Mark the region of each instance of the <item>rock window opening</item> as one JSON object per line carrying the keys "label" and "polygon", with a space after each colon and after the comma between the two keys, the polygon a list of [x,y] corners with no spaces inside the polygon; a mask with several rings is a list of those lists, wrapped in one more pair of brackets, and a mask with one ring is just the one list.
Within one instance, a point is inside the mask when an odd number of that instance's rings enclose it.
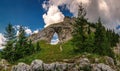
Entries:
{"label": "rock window opening", "polygon": [[58,34],[55,32],[51,40],[51,44],[54,45],[58,44],[59,40]]}

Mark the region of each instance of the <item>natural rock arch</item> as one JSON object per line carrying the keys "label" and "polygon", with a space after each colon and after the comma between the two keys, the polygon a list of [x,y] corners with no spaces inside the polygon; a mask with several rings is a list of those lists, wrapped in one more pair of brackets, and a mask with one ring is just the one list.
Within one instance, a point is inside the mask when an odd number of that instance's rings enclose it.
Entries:
{"label": "natural rock arch", "polygon": [[30,39],[34,42],[36,42],[40,40],[44,40],[48,42],[49,43],[50,43],[52,38],[55,32],[56,33],[58,34],[59,42],[60,43],[70,40],[72,38],[72,34],[71,34],[73,30],[72,25],[72,24],[74,21],[74,19],[72,18],[67,18],[69,17],[65,18],[63,22],[58,23],[54,24],[51,25],[38,32],[37,34],[32,34],[34,35],[30,36]]}

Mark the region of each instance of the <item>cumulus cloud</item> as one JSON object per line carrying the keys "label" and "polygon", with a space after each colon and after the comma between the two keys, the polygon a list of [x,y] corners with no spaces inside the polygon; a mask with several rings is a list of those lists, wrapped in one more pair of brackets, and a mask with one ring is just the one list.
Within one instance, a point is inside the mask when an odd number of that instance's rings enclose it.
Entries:
{"label": "cumulus cloud", "polygon": [[60,12],[59,8],[57,6],[53,5],[49,7],[47,14],[44,14],[43,17],[45,24],[46,24],[45,27],[49,26],[51,24],[62,22],[64,19],[64,14],[63,16],[62,12]]}
{"label": "cumulus cloud", "polygon": [[67,10],[68,9],[72,14],[73,12],[74,16],[76,16],[78,11],[78,5],[82,3],[84,6],[88,6],[90,2],[90,0],[47,0],[49,1],[44,1],[42,6],[43,6],[44,9],[48,9],[51,5],[54,5],[58,7],[61,6],[65,6]]}
{"label": "cumulus cloud", "polygon": [[33,34],[35,34],[39,32],[38,28],[37,30],[35,30],[34,29]]}
{"label": "cumulus cloud", "polygon": [[3,44],[4,45],[5,44],[5,40],[6,40],[2,33],[0,33],[0,50],[4,48]]}
{"label": "cumulus cloud", "polygon": [[73,16],[77,16],[78,8],[78,6],[81,2],[85,8],[87,12],[87,13],[86,17],[89,18],[90,23],[91,22],[96,22],[100,16],[103,23],[104,23],[103,25],[107,28],[115,29],[116,27],[116,26],[120,25],[120,7],[119,0],[48,0],[43,3],[43,8],[47,10],[48,8],[49,10],[50,6],[54,5],[58,7],[61,6],[62,8],[62,6],[66,9],[64,10],[68,9],[73,15]]}
{"label": "cumulus cloud", "polygon": [[[31,29],[27,27],[22,27],[25,29],[25,33],[28,35],[31,35],[32,34],[32,30]],[[15,25],[14,27],[16,31],[16,36],[20,35],[19,34],[19,31],[20,25]]]}
{"label": "cumulus cloud", "polygon": [[27,26],[27,28],[25,28],[25,31],[27,35],[31,35],[32,33],[31,28],[30,30]]}
{"label": "cumulus cloud", "polygon": [[77,11],[78,13],[77,9],[78,11],[78,6],[82,1],[82,3],[87,5],[90,1],[88,0],[47,0],[49,1],[44,1],[42,5],[45,10],[47,10],[47,14],[46,12],[43,16],[44,21],[46,25],[44,26],[46,27],[52,24],[62,22],[64,20],[64,16],[61,11],[60,12],[59,6],[62,6],[66,5],[66,9],[69,9],[70,12],[73,13],[74,16],[77,16]]}

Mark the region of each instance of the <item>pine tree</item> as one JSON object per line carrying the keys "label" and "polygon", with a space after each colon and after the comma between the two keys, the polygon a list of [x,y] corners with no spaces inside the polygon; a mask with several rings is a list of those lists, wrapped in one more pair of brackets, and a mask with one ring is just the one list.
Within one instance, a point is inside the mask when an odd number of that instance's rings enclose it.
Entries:
{"label": "pine tree", "polygon": [[18,41],[21,47],[25,44],[27,43],[27,39],[25,31],[25,29],[21,26],[20,25],[18,37]]}
{"label": "pine tree", "polygon": [[95,35],[92,31],[91,34],[90,32],[86,39],[84,43],[84,52],[93,53],[93,51],[95,48],[94,44],[95,40]]}
{"label": "pine tree", "polygon": [[35,47],[33,45],[31,40],[28,41],[28,46],[30,50],[29,49],[31,55],[32,54],[35,52]]}
{"label": "pine tree", "polygon": [[41,49],[39,42],[37,42],[36,47],[36,51],[40,51]]}
{"label": "pine tree", "polygon": [[18,43],[17,50],[21,55],[22,53],[22,57],[23,57],[28,54],[29,54],[29,49],[27,41],[26,32],[25,34],[25,29],[21,26],[20,25],[18,37],[17,40],[18,38],[17,45]]}
{"label": "pine tree", "polygon": [[11,40],[15,39],[15,34],[16,36],[15,30],[12,25],[13,24],[9,23],[5,30],[6,32],[5,31],[4,36],[8,41]]}
{"label": "pine tree", "polygon": [[[28,40],[27,36],[26,35],[25,30],[21,25],[19,29],[19,33],[17,37],[18,38],[14,37],[15,35],[14,29],[10,23],[6,28],[6,33],[5,31],[6,34],[5,35],[7,39],[7,44],[6,42],[5,48],[2,52],[2,58],[6,59],[7,60],[12,63],[13,63],[19,59],[20,59],[26,56],[33,54],[35,51],[35,49],[33,45],[31,40]],[[38,44],[36,51],[39,51],[40,50],[40,46]]]}
{"label": "pine tree", "polygon": [[103,47],[102,44],[104,40],[104,36],[103,29],[104,29],[101,22],[100,17],[97,24],[96,22],[96,26],[95,39],[95,48],[93,52],[99,54],[103,51],[102,48]]}
{"label": "pine tree", "polygon": [[16,35],[15,30],[12,25],[12,24],[9,23],[5,30],[5,34],[4,35],[7,40],[5,46],[5,47],[2,52],[2,58],[7,59],[9,61],[14,62],[14,56],[10,56],[15,54],[13,52],[14,50],[14,45],[13,47],[15,40],[15,33]]}
{"label": "pine tree", "polygon": [[74,29],[73,33],[73,37],[72,41],[76,51],[77,49],[78,51],[81,50],[81,53],[84,48],[85,35],[84,26],[85,26],[87,22],[87,18],[86,20],[85,17],[86,13],[83,7],[81,6],[79,6],[78,15],[78,16],[75,22],[77,22],[73,25]]}

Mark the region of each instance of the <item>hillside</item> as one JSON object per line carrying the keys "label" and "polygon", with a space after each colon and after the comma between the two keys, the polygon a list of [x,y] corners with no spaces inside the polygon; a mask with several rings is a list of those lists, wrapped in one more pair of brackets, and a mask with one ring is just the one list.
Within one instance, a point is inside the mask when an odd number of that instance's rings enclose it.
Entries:
{"label": "hillside", "polygon": [[[71,64],[75,64],[74,63],[78,65],[74,65],[76,66],[79,66],[79,62],[81,67],[82,65],[81,70],[86,70],[84,71],[88,70],[87,71],[91,69],[91,66],[94,66],[93,68],[95,69],[92,71],[96,70],[95,68],[95,65],[98,70],[101,68],[103,69],[103,71],[107,70],[110,71],[117,71],[118,68],[114,62],[115,61],[111,58],[107,56],[100,56],[95,54],[83,53],[82,54],[80,53],[73,52],[75,51],[73,49],[75,48],[71,45],[71,41],[69,41],[61,45],[63,47],[63,51],[60,51],[60,47],[59,43],[58,45],[52,45],[48,44],[44,41],[41,41],[39,42],[41,46],[41,51],[38,52],[29,56],[27,56],[23,58],[18,60],[15,64],[19,64],[16,66],[14,66],[13,70],[11,71],[15,71],[16,68],[17,71],[21,70],[20,71],[24,69],[24,68],[29,69],[29,66],[28,65],[31,65],[33,64],[33,66],[36,66],[37,64],[33,62],[37,62],[39,66],[40,63],[41,65],[41,60],[45,63],[42,63],[46,65],[50,68],[47,70],[44,71],[49,71],[51,70],[48,70],[53,68],[49,67],[52,63],[55,63],[56,66],[58,63],[58,68],[61,70],[59,71],[62,71],[62,68],[61,67],[64,67],[64,64],[68,63],[67,64],[67,65]],[[7,62],[5,61],[0,65],[7,65],[8,68],[6,69],[9,71],[13,68],[11,66],[15,65],[14,64],[5,63]],[[42,69],[38,67],[42,67],[40,66],[36,67],[38,68],[32,68],[34,69]],[[70,67],[68,71],[72,71],[71,69],[73,68]],[[4,70],[4,66],[0,66],[3,68]],[[75,70],[74,71],[77,71],[75,66]],[[116,60],[120,60],[120,58],[118,59]],[[60,69],[59,67],[59,63],[60,65]],[[46,67],[43,69],[47,69]],[[24,70],[27,71],[29,70]],[[34,45],[36,45],[35,43]],[[1,64],[1,60],[0,62]],[[119,64],[118,62],[117,64]],[[27,65],[25,64],[29,64]],[[85,68],[84,66],[85,64]],[[73,67],[74,70],[74,66]],[[36,70],[38,71],[40,70]],[[55,71],[54,69],[53,71]]]}
{"label": "hillside", "polygon": [[[119,35],[117,34],[113,31],[105,29],[105,28],[102,24],[101,20],[99,19],[97,23],[92,23],[88,21],[84,17],[72,18],[66,17],[63,22],[53,24],[41,30],[37,33],[30,36],[31,37],[26,36],[24,28],[21,25],[19,32],[20,32],[19,36],[14,38],[14,31],[12,31],[13,35],[12,33],[13,36],[11,36],[11,32],[8,32],[8,38],[10,38],[9,42],[5,45],[6,47],[1,53],[1,58],[2,58],[0,67],[1,71],[7,70],[10,71],[10,70],[15,71],[61,71],[82,71],[80,70],[87,71],[119,71],[120,62],[120,58],[119,53],[117,54],[113,52],[113,50],[117,45],[115,44],[119,43]],[[56,45],[51,45],[50,42],[55,32],[56,33],[58,34],[59,43]],[[9,24],[7,28],[13,29],[14,30],[15,29],[11,27],[13,26]],[[69,68],[69,64],[72,64],[73,66]],[[63,68],[65,63],[67,67]],[[52,70],[53,66],[55,68]],[[49,68],[48,70],[46,69]],[[52,64],[52,68],[51,66]]]}

